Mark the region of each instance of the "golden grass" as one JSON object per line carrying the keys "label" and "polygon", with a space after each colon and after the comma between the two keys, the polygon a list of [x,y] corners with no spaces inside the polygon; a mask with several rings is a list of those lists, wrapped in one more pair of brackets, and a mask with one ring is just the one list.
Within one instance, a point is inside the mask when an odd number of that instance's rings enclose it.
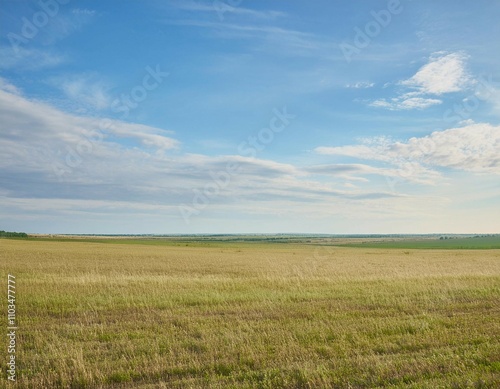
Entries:
{"label": "golden grass", "polygon": [[[263,244],[234,244],[218,247],[187,247],[68,242],[0,240],[0,276],[6,286],[7,273],[14,274],[17,282],[18,352],[19,376],[15,388],[98,388],[103,387],[162,388],[370,388],[374,387],[439,388],[500,387],[500,250],[464,251],[365,249]],[[0,360],[7,361],[6,347],[1,348]],[[2,313],[8,311],[3,298]]]}

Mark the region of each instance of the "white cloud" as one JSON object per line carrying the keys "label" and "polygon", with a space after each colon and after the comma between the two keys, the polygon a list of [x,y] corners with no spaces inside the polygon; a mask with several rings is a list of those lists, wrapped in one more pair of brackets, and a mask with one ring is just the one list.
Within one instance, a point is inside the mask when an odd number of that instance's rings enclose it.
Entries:
{"label": "white cloud", "polygon": [[330,155],[339,155],[358,158],[364,155],[365,159],[372,159],[376,161],[378,153],[373,147],[364,145],[346,145],[348,146],[331,147],[327,147],[321,146],[314,149],[315,152],[319,154]]}
{"label": "white cloud", "polygon": [[421,67],[417,73],[409,79],[400,82],[400,84],[414,89],[421,94],[426,94],[441,95],[446,93],[457,92],[466,88],[471,83],[471,78],[466,70],[465,64],[468,56],[463,53],[454,53],[446,54],[439,52],[433,54],[427,64]]}
{"label": "white cloud", "polygon": [[13,94],[17,95],[21,94],[20,90],[17,87],[10,83],[5,79],[1,77],[0,78],[0,89]]}
{"label": "white cloud", "polygon": [[371,107],[385,108],[391,110],[403,110],[424,109],[436,105],[441,104],[442,100],[434,97],[449,93],[462,91],[471,86],[473,82],[471,77],[466,70],[466,61],[468,56],[461,52],[448,54],[441,52],[437,52],[432,55],[428,63],[420,68],[415,75],[408,79],[399,82],[399,85],[410,89],[410,91],[406,91],[391,99],[378,99],[369,103]]}
{"label": "white cloud", "polygon": [[469,126],[475,124],[474,120],[470,119],[464,119],[466,120],[462,120],[458,122],[458,125],[465,126]]}
{"label": "white cloud", "polygon": [[461,170],[483,173],[487,173],[500,174],[500,126],[495,126],[484,123],[478,123],[459,128],[451,129],[443,131],[436,131],[427,137],[410,139],[406,146],[402,146],[402,150],[408,155],[413,155],[421,160],[425,163],[436,166],[449,167]]}
{"label": "white cloud", "polygon": [[397,98],[392,98],[389,102],[385,99],[380,99],[374,101],[368,104],[373,107],[379,107],[386,108],[390,110],[403,110],[420,109],[424,109],[434,105],[438,105],[442,103],[442,100],[429,98],[415,97],[410,97],[402,96]]}
{"label": "white cloud", "polygon": [[478,123],[463,127],[434,132],[424,137],[414,137],[405,142],[391,141],[385,138],[370,144],[351,145],[338,147],[319,147],[314,150],[320,154],[345,156],[368,160],[382,161],[394,165],[412,164],[413,176],[417,177],[423,173],[427,174],[431,171],[426,168],[448,168],[479,173],[500,174],[500,127],[485,123]]}
{"label": "white cloud", "polygon": [[376,83],[368,82],[357,82],[353,84],[346,84],[346,88],[353,88],[358,89],[363,88],[361,89],[370,88],[376,85],[374,84]]}

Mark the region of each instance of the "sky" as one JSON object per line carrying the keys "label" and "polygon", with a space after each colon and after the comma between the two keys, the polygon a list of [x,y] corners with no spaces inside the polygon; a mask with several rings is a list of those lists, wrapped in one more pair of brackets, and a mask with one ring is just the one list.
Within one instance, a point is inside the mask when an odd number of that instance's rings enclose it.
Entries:
{"label": "sky", "polygon": [[386,233],[500,233],[500,2],[485,0],[473,1],[391,0],[387,1],[141,0],[118,1],[70,0],[0,0],[0,229],[32,233],[113,234],[261,233],[320,233],[343,234]]}

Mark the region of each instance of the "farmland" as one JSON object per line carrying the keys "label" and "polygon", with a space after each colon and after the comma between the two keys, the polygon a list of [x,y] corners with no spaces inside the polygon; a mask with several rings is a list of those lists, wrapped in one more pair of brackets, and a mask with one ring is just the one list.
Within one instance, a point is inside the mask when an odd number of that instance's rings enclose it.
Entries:
{"label": "farmland", "polygon": [[[391,247],[376,247],[376,243],[359,243],[360,247],[336,246],[304,238],[287,241],[214,239],[205,241],[198,238],[181,239],[91,238],[0,239],[0,276],[5,287],[8,273],[16,276],[18,335],[17,358],[18,380],[11,388],[105,388],[110,387],[159,388],[494,388],[500,385],[500,249],[478,250],[412,245],[391,242]],[[6,289],[3,285],[2,314],[7,312]],[[1,362],[7,361],[6,344],[0,351]],[[443,246],[454,240],[437,240]]]}
{"label": "farmland", "polygon": [[427,249],[475,249],[500,249],[500,235],[488,235],[490,236],[458,237],[447,238],[442,237],[439,239],[405,239],[374,241],[359,243],[351,243],[343,244],[343,246],[350,247],[375,248],[394,248]]}

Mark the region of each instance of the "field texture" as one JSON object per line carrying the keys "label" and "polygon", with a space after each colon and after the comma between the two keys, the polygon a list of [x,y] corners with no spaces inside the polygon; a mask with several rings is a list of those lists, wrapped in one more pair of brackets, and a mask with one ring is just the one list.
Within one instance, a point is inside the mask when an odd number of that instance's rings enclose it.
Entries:
{"label": "field texture", "polygon": [[[1,314],[7,322],[7,274],[16,276],[17,332],[17,383],[7,382],[4,366],[0,386],[18,388],[303,388],[500,388],[500,250],[455,250],[324,247],[265,243],[212,244],[209,248],[192,245],[136,244],[21,240],[1,239],[0,244],[0,271],[2,290]],[[7,338],[0,354],[2,366],[7,362]]]}
{"label": "field texture", "polygon": [[351,243],[343,244],[341,245],[349,247],[374,248],[394,248],[431,249],[473,249],[477,250],[482,249],[500,249],[500,235],[491,235],[493,236],[471,237],[466,238],[436,239],[402,239],[390,241],[386,239],[386,240],[375,242]]}

